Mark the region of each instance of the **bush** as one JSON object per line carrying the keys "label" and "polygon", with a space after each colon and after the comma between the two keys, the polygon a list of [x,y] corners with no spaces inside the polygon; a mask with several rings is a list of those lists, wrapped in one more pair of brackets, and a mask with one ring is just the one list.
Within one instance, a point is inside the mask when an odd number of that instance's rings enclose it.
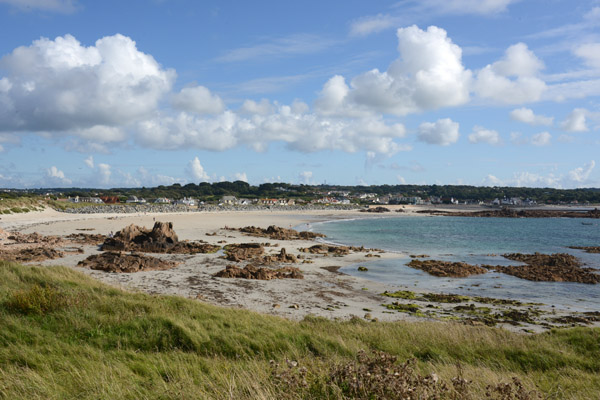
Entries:
{"label": "bush", "polygon": [[12,311],[27,315],[32,314],[43,315],[61,308],[66,305],[66,299],[64,295],[56,289],[52,287],[43,287],[39,285],[35,285],[29,289],[16,291],[11,295],[5,304],[6,308]]}

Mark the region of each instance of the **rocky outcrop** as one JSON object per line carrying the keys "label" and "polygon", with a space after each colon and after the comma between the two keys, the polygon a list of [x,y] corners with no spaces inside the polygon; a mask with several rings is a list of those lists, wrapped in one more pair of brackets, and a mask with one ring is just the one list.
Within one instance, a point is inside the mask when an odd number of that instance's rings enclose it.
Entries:
{"label": "rocky outcrop", "polygon": [[600,253],[600,246],[569,246],[569,248],[573,249],[577,249],[582,250],[588,253]]}
{"label": "rocky outcrop", "polygon": [[590,268],[583,268],[577,258],[569,254],[564,253],[546,254],[535,253],[529,254],[514,253],[502,255],[508,259],[525,263],[527,265],[521,266],[499,266],[493,267],[496,271],[533,281],[568,282],[573,282],[591,284],[595,284],[600,283],[600,275]]}
{"label": "rocky outcrop", "polygon": [[74,234],[67,235],[65,238],[70,241],[74,243],[86,245],[97,245],[101,244],[106,240],[106,236],[101,234],[72,233]]}
{"label": "rocky outcrop", "polygon": [[261,258],[260,262],[263,264],[286,263],[297,263],[298,261],[296,256],[292,254],[288,254],[285,248],[281,248],[280,254],[272,255],[267,255]]}
{"label": "rocky outcrop", "polygon": [[257,280],[288,279],[303,279],[303,276],[299,269],[294,267],[287,267],[275,269],[264,267],[258,267],[250,265],[243,268],[240,268],[233,265],[229,265],[223,270],[214,275],[215,277],[228,278],[259,279]]}
{"label": "rocky outcrop", "polygon": [[297,230],[283,228],[272,225],[267,228],[267,229],[251,226],[240,228],[239,231],[250,236],[261,237],[266,237],[275,240],[312,240],[319,237],[325,237],[325,235],[318,233],[307,231],[295,231]]}
{"label": "rocky outcrop", "polygon": [[60,236],[45,236],[40,234],[36,232],[29,234],[25,234],[18,232],[11,232],[6,238],[12,241],[17,244],[26,244],[49,245],[58,245],[62,244],[63,240]]}
{"label": "rocky outcrop", "polygon": [[225,246],[225,258],[230,261],[238,262],[250,260],[254,259],[263,255],[264,253],[264,247],[259,243],[242,243],[238,244],[232,244]]}
{"label": "rocky outcrop", "polygon": [[351,248],[346,246],[335,246],[324,244],[319,244],[306,248],[300,248],[299,251],[302,252],[314,254],[331,255],[341,256],[346,255],[350,253]]}
{"label": "rocky outcrop", "polygon": [[105,252],[101,254],[93,255],[78,263],[78,267],[89,268],[95,270],[99,270],[107,272],[120,273],[133,273],[142,271],[159,270],[167,270],[176,267],[177,263],[136,253],[126,254],[119,252]]}
{"label": "rocky outcrop", "polygon": [[37,262],[64,257],[64,253],[62,252],[46,246],[41,246],[39,247],[34,247],[6,250],[0,250],[0,260],[16,262]]}
{"label": "rocky outcrop", "polygon": [[505,207],[501,209],[479,211],[467,212],[458,212],[438,210],[421,210],[416,213],[451,216],[476,217],[490,217],[513,218],[554,218],[558,217],[569,218],[600,218],[600,210],[596,209],[585,211],[556,210],[522,209],[514,209]]}
{"label": "rocky outcrop", "polygon": [[440,277],[448,277],[461,278],[473,275],[482,274],[487,272],[487,269],[482,267],[461,262],[452,262],[433,260],[422,260],[412,259],[407,265],[410,267],[424,271],[432,275]]}
{"label": "rocky outcrop", "polygon": [[383,207],[379,206],[377,207],[365,209],[361,209],[360,212],[379,213],[383,213],[390,212],[390,209]]}
{"label": "rocky outcrop", "polygon": [[170,222],[165,223],[161,222],[156,222],[152,230],[137,226],[132,224],[118,232],[111,238],[107,238],[102,245],[102,250],[107,251],[134,251],[156,253],[181,253],[185,254],[208,253],[213,253],[219,250],[221,246],[212,245],[205,242],[190,242],[184,241],[180,242],[176,234],[173,229],[173,224]]}

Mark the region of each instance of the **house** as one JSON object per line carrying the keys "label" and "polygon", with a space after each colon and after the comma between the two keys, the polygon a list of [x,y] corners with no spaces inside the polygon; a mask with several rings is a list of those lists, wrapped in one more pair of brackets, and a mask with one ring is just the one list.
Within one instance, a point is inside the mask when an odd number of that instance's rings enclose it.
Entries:
{"label": "house", "polygon": [[170,204],[170,200],[168,198],[162,197],[154,200],[154,203],[157,204]]}
{"label": "house", "polygon": [[109,204],[114,204],[119,203],[119,199],[118,196],[101,196],[100,198],[104,203]]}
{"label": "house", "polygon": [[220,201],[220,203],[228,205],[231,205],[236,204],[237,198],[234,196],[223,196]]}
{"label": "house", "polygon": [[97,197],[81,197],[80,199],[79,197],[79,202],[83,203],[87,203],[102,204],[103,202],[101,198]]}
{"label": "house", "polygon": [[259,202],[259,204],[264,205],[274,205],[278,203],[278,199],[260,199]]}
{"label": "house", "polygon": [[177,205],[194,206],[196,205],[196,201],[192,198],[188,198],[184,197],[184,198],[180,200],[176,200],[173,204]]}
{"label": "house", "polygon": [[250,199],[241,198],[236,200],[235,204],[244,206],[252,204]]}

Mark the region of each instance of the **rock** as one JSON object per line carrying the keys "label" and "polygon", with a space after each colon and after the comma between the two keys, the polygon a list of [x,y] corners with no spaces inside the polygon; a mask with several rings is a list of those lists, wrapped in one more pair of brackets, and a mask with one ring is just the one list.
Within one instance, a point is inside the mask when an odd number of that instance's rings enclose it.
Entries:
{"label": "rock", "polygon": [[588,253],[600,253],[600,246],[569,246],[569,248],[573,249],[577,249],[582,250]]}
{"label": "rock", "polygon": [[142,271],[157,270],[167,270],[176,267],[177,263],[136,253],[126,254],[119,252],[108,251],[97,255],[93,255],[78,263],[78,267],[89,268],[95,270],[100,270],[108,272],[123,273],[133,273]]}
{"label": "rock", "polygon": [[106,236],[101,234],[74,233],[67,236],[66,235],[66,239],[72,242],[80,244],[93,245],[97,245],[101,244],[106,240]]}
{"label": "rock", "polygon": [[432,275],[440,277],[467,277],[473,275],[486,273],[488,270],[482,267],[461,262],[452,262],[433,260],[421,260],[413,259],[406,265],[413,268],[422,270]]}
{"label": "rock", "polygon": [[350,248],[345,246],[333,246],[325,244],[318,244],[307,248],[300,248],[299,251],[314,254],[323,254],[346,255],[350,253]]}
{"label": "rock", "polygon": [[225,258],[230,261],[238,262],[243,261],[254,259],[263,255],[264,253],[264,247],[259,243],[243,243],[239,244],[232,244],[225,246]]}
{"label": "rock", "polygon": [[556,217],[579,218],[600,218],[600,210],[596,209],[587,211],[575,211],[553,210],[518,210],[505,207],[501,209],[469,212],[467,211],[456,212],[437,210],[421,210],[416,212],[419,213],[439,215],[473,217],[492,217],[515,218],[551,218]]}
{"label": "rock", "polygon": [[132,224],[118,232],[111,238],[106,238],[102,246],[102,250],[107,251],[134,251],[156,253],[181,253],[185,254],[208,253],[213,253],[219,250],[220,246],[213,245],[203,242],[180,242],[176,234],[173,229],[173,223],[156,222],[152,230],[137,226]]}
{"label": "rock", "polygon": [[379,206],[377,207],[365,209],[359,210],[362,212],[377,213],[381,213],[390,212],[390,210],[389,209],[384,207]]}
{"label": "rock", "polygon": [[525,263],[527,265],[521,266],[498,266],[494,267],[496,271],[533,281],[572,282],[591,284],[595,284],[600,283],[600,275],[590,268],[582,268],[581,264],[577,258],[569,254],[564,253],[546,254],[535,253],[529,254],[514,253],[512,254],[505,254],[502,256],[508,259]]}
{"label": "rock", "polygon": [[368,268],[363,266],[359,266],[358,269],[358,271],[364,272],[368,271]]}
{"label": "rock", "polygon": [[303,276],[298,268],[292,267],[285,267],[276,269],[272,269],[267,267],[258,267],[251,265],[246,266],[243,269],[233,265],[229,265],[224,270],[220,271],[214,275],[215,277],[228,278],[259,279],[257,280],[288,279],[303,279]]}
{"label": "rock", "polygon": [[295,231],[297,230],[283,228],[272,225],[266,229],[258,228],[260,227],[249,226],[239,229],[239,231],[248,235],[258,237],[266,237],[275,240],[311,240],[320,237],[325,237],[325,235],[318,233],[306,231]]}
{"label": "rock", "polygon": [[264,264],[281,263],[294,263],[298,262],[296,256],[287,253],[285,248],[281,248],[280,254],[274,255],[268,255],[263,257],[259,261]]}
{"label": "rock", "polygon": [[38,262],[50,259],[60,258],[64,257],[64,253],[49,247],[41,246],[43,247],[38,247],[19,249],[15,249],[0,251],[0,259],[2,260],[16,262]]}

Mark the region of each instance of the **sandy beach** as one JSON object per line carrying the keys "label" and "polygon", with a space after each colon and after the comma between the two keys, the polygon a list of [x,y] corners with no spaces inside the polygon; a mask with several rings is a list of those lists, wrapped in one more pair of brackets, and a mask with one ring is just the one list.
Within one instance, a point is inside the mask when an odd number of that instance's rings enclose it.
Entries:
{"label": "sandy beach", "polygon": [[[310,315],[336,319],[363,318],[376,321],[422,320],[428,316],[390,310],[382,305],[398,300],[380,295],[385,291],[394,292],[398,287],[346,275],[336,271],[340,268],[365,263],[376,257],[380,259],[400,259],[409,257],[404,254],[375,251],[351,251],[348,255],[338,256],[303,253],[299,250],[316,244],[315,240],[272,240],[268,238],[248,236],[234,229],[250,226],[265,228],[271,225],[305,230],[312,223],[328,220],[355,218],[381,218],[413,215],[418,208],[406,206],[403,213],[369,214],[353,211],[330,210],[324,211],[230,211],[218,212],[114,214],[67,214],[48,209],[21,215],[4,215],[0,220],[0,227],[7,231],[63,236],[82,232],[108,235],[116,232],[131,224],[151,228],[156,221],[171,222],[180,240],[202,241],[221,246],[236,243],[263,243],[267,255],[276,255],[285,247],[287,253],[301,258],[298,263],[288,265],[300,268],[305,279],[252,280],[235,278],[218,278],[213,276],[233,262],[224,259],[222,251],[211,254],[152,254],[179,263],[175,268],[162,271],[145,271],[134,273],[111,273],[78,267],[77,263],[92,255],[101,253],[98,246],[84,245],[81,253],[66,253],[65,257],[41,262],[42,265],[64,265],[78,270],[106,283],[130,290],[138,290],[154,294],[177,295],[222,306],[242,308],[298,320]],[[542,325],[524,323],[517,326],[506,324],[507,329],[515,330],[538,331],[546,328]],[[431,302],[423,306],[451,313],[454,305]]]}

